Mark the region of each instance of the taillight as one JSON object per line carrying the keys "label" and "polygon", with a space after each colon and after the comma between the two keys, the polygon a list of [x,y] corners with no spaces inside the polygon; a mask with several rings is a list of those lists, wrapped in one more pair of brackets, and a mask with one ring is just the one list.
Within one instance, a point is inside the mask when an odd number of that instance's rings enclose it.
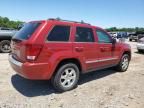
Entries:
{"label": "taillight", "polygon": [[26,59],[30,61],[32,61],[36,60],[36,59],[39,55],[42,48],[42,45],[26,45]]}

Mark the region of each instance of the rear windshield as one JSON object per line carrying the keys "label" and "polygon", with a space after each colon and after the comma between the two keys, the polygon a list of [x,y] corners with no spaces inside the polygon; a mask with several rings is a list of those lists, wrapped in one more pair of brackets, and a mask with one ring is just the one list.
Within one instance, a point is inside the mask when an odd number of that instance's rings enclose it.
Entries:
{"label": "rear windshield", "polygon": [[23,27],[18,31],[20,32],[17,32],[15,36],[14,35],[13,39],[26,40],[30,38],[30,37],[38,27],[41,23],[37,22],[33,23],[27,23],[23,26],[25,27]]}

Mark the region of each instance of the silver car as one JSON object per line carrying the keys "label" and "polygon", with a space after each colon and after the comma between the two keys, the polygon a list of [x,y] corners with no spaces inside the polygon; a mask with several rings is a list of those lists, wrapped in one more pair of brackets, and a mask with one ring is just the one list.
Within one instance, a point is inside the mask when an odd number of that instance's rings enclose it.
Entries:
{"label": "silver car", "polygon": [[144,38],[143,38],[139,39],[139,40],[137,44],[138,53],[139,52],[144,52]]}

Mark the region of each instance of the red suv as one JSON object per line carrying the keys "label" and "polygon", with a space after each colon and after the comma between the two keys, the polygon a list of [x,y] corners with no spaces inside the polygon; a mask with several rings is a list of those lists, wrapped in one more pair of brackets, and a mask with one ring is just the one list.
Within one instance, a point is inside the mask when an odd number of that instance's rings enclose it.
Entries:
{"label": "red suv", "polygon": [[74,88],[77,84],[79,79],[79,75],[82,73],[89,73],[87,72],[98,70],[115,66],[118,70],[123,72],[127,70],[131,56],[131,49],[129,45],[125,43],[116,42],[106,31],[101,28],[93,26],[89,24],[83,22],[79,22],[69,21],[57,19],[48,19],[50,20],[37,21],[33,21],[25,24],[23,28],[12,38],[11,46],[12,50],[11,54],[9,56],[9,61],[13,69],[21,76],[28,79],[37,80],[47,80],[51,79],[53,85],[57,90],[62,91],[66,91]]}

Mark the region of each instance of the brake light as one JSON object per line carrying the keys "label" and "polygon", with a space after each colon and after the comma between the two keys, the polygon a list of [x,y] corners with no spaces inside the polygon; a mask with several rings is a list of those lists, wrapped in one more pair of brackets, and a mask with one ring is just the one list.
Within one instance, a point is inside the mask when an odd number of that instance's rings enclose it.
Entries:
{"label": "brake light", "polygon": [[39,55],[42,48],[42,45],[27,45],[26,48],[26,59],[32,61],[36,60],[36,59]]}

